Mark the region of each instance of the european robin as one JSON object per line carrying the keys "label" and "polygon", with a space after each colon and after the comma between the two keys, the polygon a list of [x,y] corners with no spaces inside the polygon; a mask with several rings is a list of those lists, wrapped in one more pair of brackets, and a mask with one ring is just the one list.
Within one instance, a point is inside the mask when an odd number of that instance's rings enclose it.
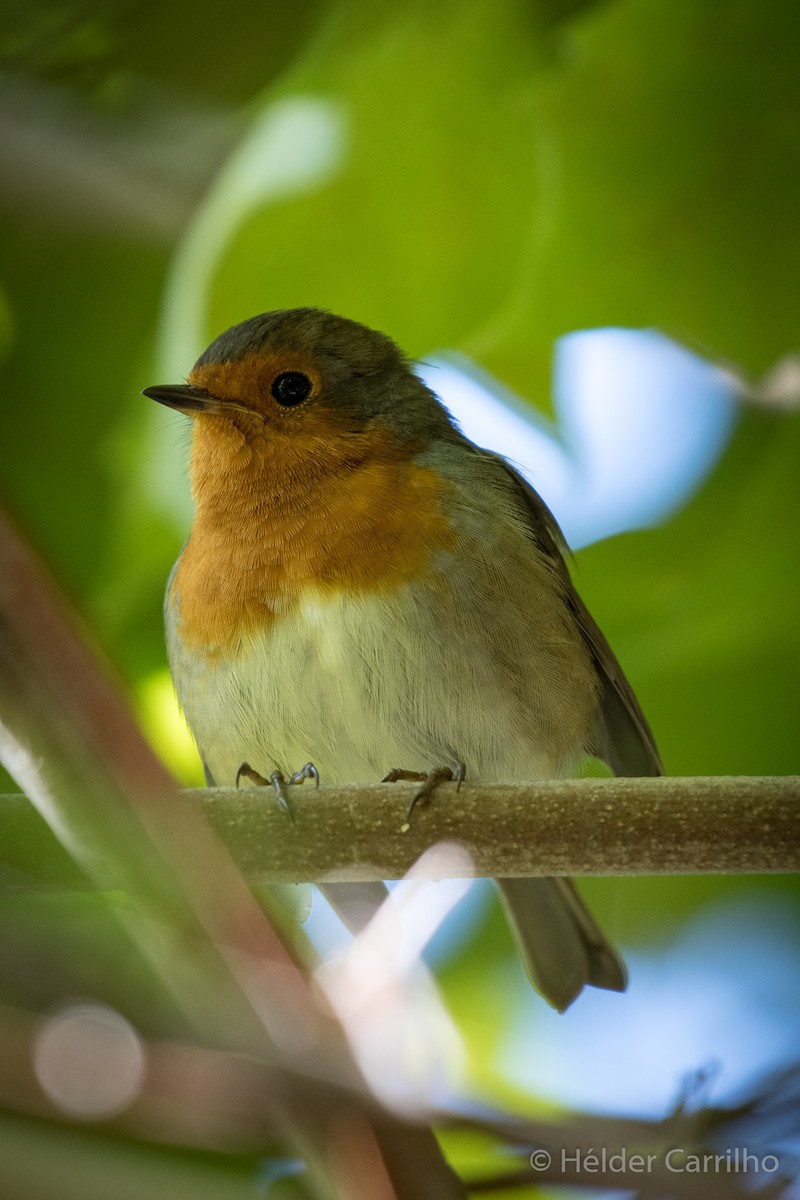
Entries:
{"label": "european robin", "polygon": [[[165,612],[169,660],[177,694],[202,756],[209,782],[232,787],[242,773],[276,780],[311,758],[324,782],[375,783],[392,766],[434,781],[463,763],[472,782],[568,776],[587,752],[601,758],[619,775],[656,775],[662,771],[652,734],[619,664],[570,582],[560,529],[542,500],[506,461],[468,441],[389,336],[313,307],[260,314],[222,333],[199,358],[185,384],[147,388],[145,394],[193,418],[190,475],[196,512],[193,527],[168,584]],[[586,984],[623,991],[625,968],[567,879],[498,879],[532,984],[558,1009],[566,1008]],[[332,886],[327,894],[351,926],[363,921],[362,897],[377,900],[386,895],[382,883]]]}

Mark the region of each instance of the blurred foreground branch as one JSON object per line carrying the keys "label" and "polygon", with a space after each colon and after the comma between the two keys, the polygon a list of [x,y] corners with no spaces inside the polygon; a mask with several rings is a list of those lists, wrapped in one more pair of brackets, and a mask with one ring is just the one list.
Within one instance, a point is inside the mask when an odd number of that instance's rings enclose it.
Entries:
{"label": "blurred foreground branch", "polygon": [[[618,1193],[623,1187],[651,1200],[745,1200],[749,1197],[772,1200],[792,1194],[798,1175],[796,1140],[799,1123],[800,1066],[793,1064],[754,1083],[737,1105],[708,1104],[709,1073],[700,1070],[686,1081],[675,1105],[662,1119],[584,1112],[547,1117],[500,1111],[472,1103],[464,1107],[454,1100],[432,1113],[455,1153],[472,1145],[469,1194],[503,1194],[509,1190],[567,1186],[571,1189]],[[129,1105],[103,1122],[99,1132],[120,1145],[205,1149],[207,1170],[225,1157],[262,1153],[280,1130],[280,1107],[296,1089],[312,1106],[319,1080],[294,1078],[283,1069],[246,1056],[162,1039],[140,1043],[147,1070]],[[10,1117],[35,1119],[54,1134],[71,1119],[43,1088],[34,1065],[43,1027],[41,1020],[0,1005],[0,1056],[6,1067],[0,1078],[0,1108]],[[88,1062],[80,1082],[91,1090],[93,1077],[114,1053],[113,1041],[84,1037],[81,1048]],[[357,1099],[343,1089],[328,1094],[340,1113]],[[480,1136],[485,1161],[496,1165],[476,1172],[474,1138]],[[369,1117],[378,1128],[386,1118],[374,1107]],[[372,1200],[386,1194],[363,1192]],[[69,1168],[75,1172],[75,1154]]]}
{"label": "blurred foreground branch", "polygon": [[[368,1090],[341,1025],[313,987],[309,972],[261,909],[224,848],[180,793],[137,731],[110,679],[81,639],[62,596],[24,540],[0,510],[0,758],[34,802],[40,816],[96,887],[114,882],[130,899],[121,912],[124,934],[135,943],[181,1012],[184,1040],[253,1058],[292,1082],[276,1095],[272,1109],[277,1133],[292,1154],[305,1162],[313,1200],[419,1200],[432,1196],[455,1200],[465,1195],[463,1185],[445,1161],[431,1130],[422,1122],[405,1121],[381,1109]],[[368,1144],[374,1167],[372,1182],[359,1153],[351,1152],[355,1129]],[[318,1083],[312,1090],[295,1085],[310,1072]],[[22,1181],[18,1194],[38,1195]]]}
{"label": "blurred foreground branch", "polygon": [[[287,820],[268,789],[210,789],[189,793],[250,883],[401,878],[430,844],[458,841],[470,854],[476,875],[627,875],[797,871],[800,867],[800,777],[672,778],[656,779],[583,779],[511,784],[443,785],[430,805],[416,809],[409,823],[404,816],[415,785],[303,788],[293,790],[294,821]],[[60,847],[32,806],[21,796],[0,796],[0,892],[87,887],[86,879]],[[109,876],[104,883],[109,888],[121,886],[122,880]]]}

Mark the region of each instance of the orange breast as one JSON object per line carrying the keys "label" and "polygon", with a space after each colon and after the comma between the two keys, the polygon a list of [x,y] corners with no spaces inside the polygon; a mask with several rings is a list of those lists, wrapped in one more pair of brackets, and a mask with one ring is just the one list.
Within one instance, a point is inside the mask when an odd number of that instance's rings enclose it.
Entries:
{"label": "orange breast", "polygon": [[228,419],[205,417],[196,420],[191,468],[197,517],[173,581],[169,603],[179,603],[179,634],[186,645],[201,648],[212,655],[236,653],[249,632],[262,629],[291,610],[308,591],[374,592],[395,587],[427,570],[433,553],[452,544],[454,534],[448,515],[448,487],[436,472],[413,462],[410,451],[400,452],[387,433],[354,434],[321,429],[301,441],[273,430],[267,436],[241,430]]}

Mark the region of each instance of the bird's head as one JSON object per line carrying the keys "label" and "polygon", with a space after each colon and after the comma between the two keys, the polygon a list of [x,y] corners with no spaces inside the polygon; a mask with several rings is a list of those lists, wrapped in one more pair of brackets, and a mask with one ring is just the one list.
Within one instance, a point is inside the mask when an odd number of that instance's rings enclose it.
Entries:
{"label": "bird's head", "polygon": [[210,417],[219,432],[232,425],[245,440],[315,441],[319,438],[390,432],[397,443],[425,442],[451,429],[449,418],[432,393],[413,372],[409,362],[389,336],[314,307],[270,312],[250,318],[219,335],[198,359],[185,384],[153,386],[144,390],[145,395],[207,424]]}

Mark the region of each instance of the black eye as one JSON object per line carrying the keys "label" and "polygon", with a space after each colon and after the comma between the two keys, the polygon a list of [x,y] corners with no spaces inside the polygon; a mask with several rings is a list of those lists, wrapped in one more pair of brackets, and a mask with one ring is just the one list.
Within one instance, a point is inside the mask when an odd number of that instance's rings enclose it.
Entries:
{"label": "black eye", "polygon": [[271,385],[271,393],[278,403],[284,406],[294,406],[299,404],[307,398],[312,389],[312,382],[307,376],[299,372],[286,372],[277,376]]}

